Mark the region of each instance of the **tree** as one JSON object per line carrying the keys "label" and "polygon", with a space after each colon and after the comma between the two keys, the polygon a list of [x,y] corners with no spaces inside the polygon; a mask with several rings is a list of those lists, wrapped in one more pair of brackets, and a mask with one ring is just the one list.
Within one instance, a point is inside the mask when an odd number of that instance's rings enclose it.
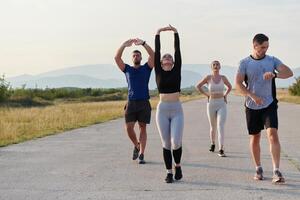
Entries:
{"label": "tree", "polygon": [[0,102],[3,102],[7,100],[7,99],[10,95],[10,84],[5,80],[5,76],[3,75],[4,76],[0,77]]}
{"label": "tree", "polygon": [[298,96],[300,96],[300,77],[296,78],[295,77],[296,81],[294,84],[293,82],[293,85],[289,87],[289,91],[291,95]]}

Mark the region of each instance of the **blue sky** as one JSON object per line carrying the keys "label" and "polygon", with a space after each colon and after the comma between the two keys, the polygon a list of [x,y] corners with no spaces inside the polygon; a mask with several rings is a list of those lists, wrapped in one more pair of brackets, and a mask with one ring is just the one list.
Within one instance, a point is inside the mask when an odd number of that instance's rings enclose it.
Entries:
{"label": "blue sky", "polygon": [[[240,59],[250,54],[252,49],[251,40],[255,33],[266,33],[270,38],[270,45],[269,54],[277,56],[286,64],[293,68],[300,67],[299,57],[300,47],[300,1],[294,0],[268,0],[262,1],[254,0],[250,1],[244,0],[173,0],[157,1],[105,0],[1,0],[0,5],[0,73],[9,76],[24,74],[35,74],[43,72],[76,65],[104,63],[113,64],[113,58],[116,50],[126,39],[138,37],[145,40],[154,48],[154,34],[159,27],[171,24],[177,27],[180,34],[183,59],[183,63],[189,64],[200,63],[208,63],[212,60],[216,59],[220,60],[222,64],[236,66]],[[173,53],[173,37],[171,33],[162,33],[162,51]],[[124,60],[130,63],[130,52],[137,47],[132,47],[125,50],[124,55]],[[144,58],[148,57],[144,50]]]}

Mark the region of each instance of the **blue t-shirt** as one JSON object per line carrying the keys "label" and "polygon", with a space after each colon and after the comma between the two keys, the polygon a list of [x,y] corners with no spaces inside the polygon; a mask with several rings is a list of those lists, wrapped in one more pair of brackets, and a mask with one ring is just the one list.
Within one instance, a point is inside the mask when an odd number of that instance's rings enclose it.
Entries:
{"label": "blue t-shirt", "polygon": [[148,85],[152,69],[152,68],[149,67],[148,63],[144,63],[146,64],[140,66],[139,68],[135,68],[125,63],[125,67],[124,71],[128,85],[128,99],[131,100],[147,100],[150,98]]}
{"label": "blue t-shirt", "polygon": [[263,105],[257,105],[251,98],[247,96],[245,100],[245,104],[248,108],[257,110],[265,108],[269,106],[273,101],[273,93],[271,93],[275,91],[275,84],[271,84],[273,80],[264,80],[262,75],[266,72],[274,72],[282,63],[278,58],[271,56],[267,55],[263,58],[258,60],[253,58],[249,56],[240,61],[238,72],[239,73],[245,76],[247,84],[247,89],[263,100]]}

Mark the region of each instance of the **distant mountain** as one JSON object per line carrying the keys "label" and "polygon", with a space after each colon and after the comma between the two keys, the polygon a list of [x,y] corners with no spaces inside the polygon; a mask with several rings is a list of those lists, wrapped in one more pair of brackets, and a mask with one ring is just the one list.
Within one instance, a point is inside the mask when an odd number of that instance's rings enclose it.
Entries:
{"label": "distant mountain", "polygon": [[48,77],[54,77],[68,75],[82,75],[92,77],[99,79],[117,79],[122,78],[123,73],[121,72],[117,66],[109,64],[95,64],[93,65],[84,65],[72,67],[65,68],[44,73],[38,75],[39,78]]}
{"label": "distant mountain", "polygon": [[12,84],[13,84],[13,86],[17,85],[21,85],[28,81],[28,80],[32,80],[35,79],[35,76],[30,75],[26,74],[24,74],[22,75],[10,78],[7,78],[8,81]]}
{"label": "distant mountain", "polygon": [[62,75],[64,76],[51,77],[47,77],[36,79],[27,80],[26,82],[19,81],[17,85],[12,85],[15,87],[21,87],[25,84],[27,89],[28,88],[54,88],[69,87],[90,88],[99,88],[99,86],[106,86],[102,88],[124,87],[125,83],[127,83],[123,80],[117,79],[105,79],[107,80],[97,79],[89,76],[79,75]]}
{"label": "distant mountain", "polygon": [[[15,77],[7,78],[7,79],[14,88],[21,87],[25,84],[27,88],[57,88],[61,87],[98,88],[103,88],[126,87],[127,85],[124,74],[119,70],[117,66],[109,64],[99,64],[95,65],[85,65],[65,68],[63,69],[51,71],[33,76],[27,74]],[[182,66],[182,81],[181,85],[183,88],[193,86],[203,77],[212,72],[208,64],[186,64]],[[233,84],[235,75],[237,68],[229,66],[222,66],[221,73],[227,76],[230,82]],[[287,87],[293,83],[296,79],[291,78],[287,80],[277,80],[277,87]],[[153,71],[150,78],[149,88],[153,89],[156,87],[154,71]],[[294,69],[293,70],[295,77],[300,77],[300,68]]]}
{"label": "distant mountain", "polygon": [[87,87],[96,88],[107,88],[122,87],[126,86],[126,81],[122,72],[116,66],[108,64],[100,64],[96,65],[85,65],[73,67],[70,67],[58,70],[51,71],[33,76],[29,75],[24,75],[8,78],[7,79],[14,88],[21,87],[26,84],[26,88],[43,88],[50,87],[48,88],[70,87],[89,88]]}

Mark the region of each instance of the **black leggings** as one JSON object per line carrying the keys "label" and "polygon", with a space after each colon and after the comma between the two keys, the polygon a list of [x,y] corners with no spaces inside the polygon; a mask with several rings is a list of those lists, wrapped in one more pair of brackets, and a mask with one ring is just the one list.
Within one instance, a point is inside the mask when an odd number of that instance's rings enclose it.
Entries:
{"label": "black leggings", "polygon": [[[163,156],[165,164],[166,169],[172,169],[172,155],[171,150],[170,150],[163,148]],[[173,157],[176,164],[180,164],[182,153],[182,147],[178,148],[180,149],[173,150]]]}

